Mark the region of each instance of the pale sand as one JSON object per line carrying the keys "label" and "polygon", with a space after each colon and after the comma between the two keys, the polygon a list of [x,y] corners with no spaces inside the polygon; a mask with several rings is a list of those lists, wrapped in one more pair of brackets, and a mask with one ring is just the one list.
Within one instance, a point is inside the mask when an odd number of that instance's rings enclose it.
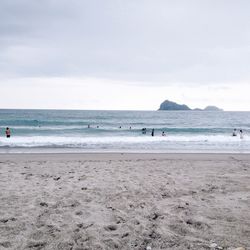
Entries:
{"label": "pale sand", "polygon": [[0,155],[0,249],[29,249],[33,250],[42,249],[95,249],[145,249],[148,245],[153,249],[208,249],[212,246],[216,246],[222,249],[230,249],[241,246],[250,249],[250,155],[208,154],[64,154],[17,155]]}

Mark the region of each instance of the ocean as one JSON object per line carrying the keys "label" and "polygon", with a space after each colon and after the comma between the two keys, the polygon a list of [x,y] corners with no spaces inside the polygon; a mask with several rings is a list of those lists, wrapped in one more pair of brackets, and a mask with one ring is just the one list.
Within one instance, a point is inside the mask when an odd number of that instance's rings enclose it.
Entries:
{"label": "ocean", "polygon": [[[72,110],[0,110],[0,153],[17,152],[17,153],[28,152],[219,152],[250,153],[250,112],[216,112],[194,111],[91,111],[86,110],[82,111]],[[241,140],[239,136],[233,138],[232,133],[234,128],[243,130],[244,137]],[[11,132],[11,138],[5,138],[5,128],[10,126]],[[146,128],[146,134],[142,134],[142,128]],[[151,132],[154,127],[154,136],[151,136]],[[167,135],[162,137],[162,131]]]}

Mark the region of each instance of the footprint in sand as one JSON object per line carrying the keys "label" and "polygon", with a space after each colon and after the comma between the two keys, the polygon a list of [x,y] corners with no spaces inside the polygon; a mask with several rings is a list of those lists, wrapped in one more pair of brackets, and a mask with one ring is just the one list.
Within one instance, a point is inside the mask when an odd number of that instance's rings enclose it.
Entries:
{"label": "footprint in sand", "polygon": [[60,244],[59,242],[55,248],[57,250],[69,250],[73,249],[74,243],[72,242],[60,242]]}
{"label": "footprint in sand", "polygon": [[10,248],[12,246],[10,242],[6,241],[4,242],[0,242],[0,248],[1,246],[5,248]]}
{"label": "footprint in sand", "polygon": [[107,231],[116,231],[118,229],[117,225],[107,225],[109,226],[105,226],[104,229]]}
{"label": "footprint in sand", "polygon": [[188,219],[187,221],[186,219],[186,224],[193,227],[194,228],[198,230],[204,229],[208,229],[209,227],[209,225],[203,222],[197,221],[192,219]]}
{"label": "footprint in sand", "polygon": [[121,246],[117,243],[119,242],[117,242],[112,239],[107,239],[105,240],[104,241],[105,245],[109,248],[106,249],[121,249]]}
{"label": "footprint in sand", "polygon": [[82,211],[81,211],[77,211],[75,214],[79,216],[84,214],[83,213]]}
{"label": "footprint in sand", "polygon": [[45,242],[32,242],[34,241],[30,242],[27,244],[27,249],[36,249],[37,250],[44,249],[44,247],[45,247],[47,243]]}
{"label": "footprint in sand", "polygon": [[43,207],[48,207],[48,204],[45,202],[40,202],[40,204],[39,205]]}

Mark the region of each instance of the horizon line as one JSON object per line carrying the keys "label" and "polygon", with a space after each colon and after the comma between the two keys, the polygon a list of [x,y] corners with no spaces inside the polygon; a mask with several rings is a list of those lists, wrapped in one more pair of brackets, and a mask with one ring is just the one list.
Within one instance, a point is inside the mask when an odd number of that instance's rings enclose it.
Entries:
{"label": "horizon line", "polygon": [[0,110],[46,110],[65,111],[149,111],[154,112],[152,111],[169,112],[177,112],[175,111],[181,112],[185,111],[186,112],[194,111],[195,112],[250,112],[250,110],[226,110],[214,111],[196,110],[193,109],[189,110],[163,110],[155,109],[157,110],[140,109],[136,110],[138,109],[82,109],[60,108],[0,108]]}

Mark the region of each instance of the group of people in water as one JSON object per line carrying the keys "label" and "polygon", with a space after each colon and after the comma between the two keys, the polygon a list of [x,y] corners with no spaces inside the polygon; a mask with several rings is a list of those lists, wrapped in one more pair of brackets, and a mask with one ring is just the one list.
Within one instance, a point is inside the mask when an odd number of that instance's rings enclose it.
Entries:
{"label": "group of people in water", "polygon": [[[10,138],[11,134],[11,131],[9,127],[7,127],[5,131],[5,134],[7,138]],[[237,129],[234,129],[232,135],[234,137],[238,136],[238,132]],[[239,133],[240,139],[243,139],[243,130],[241,129],[240,128]],[[147,128],[142,128],[142,134],[146,134],[147,132]],[[154,136],[155,135],[155,131],[154,127],[151,131],[151,136]],[[166,136],[166,134],[163,130],[161,134],[162,136]],[[88,125],[88,128],[90,128],[90,125]],[[121,129],[121,126],[119,126],[119,129]],[[130,130],[133,128],[129,127]],[[95,127],[98,128],[99,128],[99,126]]]}
{"label": "group of people in water", "polygon": [[[142,128],[142,134],[146,134],[147,132],[147,128]],[[154,136],[155,135],[155,131],[154,127],[151,131],[151,136]],[[163,130],[162,132],[162,136],[166,136],[166,134]]]}
{"label": "group of people in water", "polygon": [[[238,134],[237,129],[234,129],[234,130],[232,134],[233,137],[236,137]],[[240,139],[243,139],[243,131],[241,128],[239,131]]]}

